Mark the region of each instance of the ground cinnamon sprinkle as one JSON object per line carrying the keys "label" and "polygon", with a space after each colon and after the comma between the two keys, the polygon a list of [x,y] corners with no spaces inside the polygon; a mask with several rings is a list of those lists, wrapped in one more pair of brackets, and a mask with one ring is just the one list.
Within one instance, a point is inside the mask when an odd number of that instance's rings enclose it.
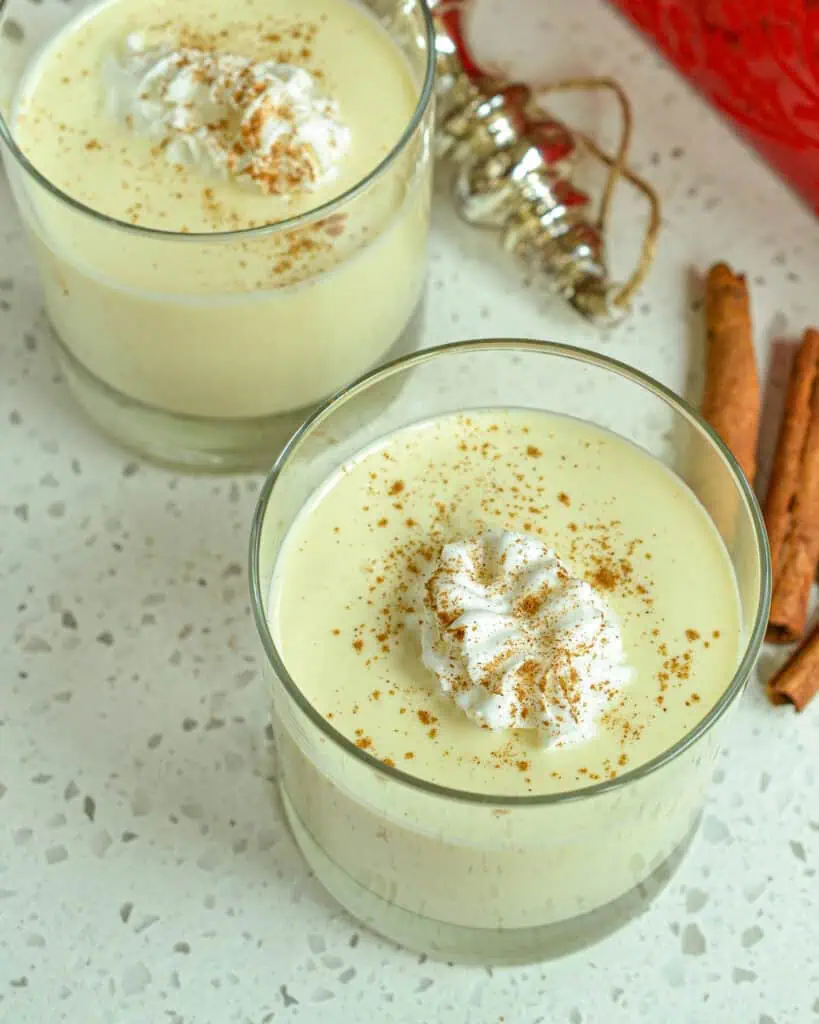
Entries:
{"label": "ground cinnamon sprinkle", "polygon": [[601,590],[608,591],[612,591],[616,589],[619,581],[612,568],[606,565],[601,565],[590,575],[589,580],[593,586]]}
{"label": "ground cinnamon sprinkle", "polygon": [[[363,649],[365,635],[369,635],[368,653],[395,649],[395,645],[416,644],[411,650],[417,655],[416,625],[423,611],[420,581],[428,579],[443,546],[470,530],[523,528],[550,544],[556,527],[549,520],[550,502],[574,506],[572,526],[559,525],[564,541],[553,540],[558,553],[568,558],[597,590],[630,597],[631,606],[651,604],[654,584],[643,537],[629,537],[611,512],[597,520],[590,519],[580,493],[554,492],[553,486],[562,482],[540,476],[537,463],[525,461],[543,453],[535,445],[515,447],[515,464],[505,467],[501,477],[490,461],[499,449],[488,448],[476,429],[459,443],[460,429],[452,440],[446,470],[421,456],[410,477],[400,449],[395,449],[391,460],[381,451],[367,485],[373,505],[364,508],[366,530],[392,526],[401,539],[381,534],[383,548],[367,567],[366,591],[361,602],[368,605],[366,626],[356,627],[357,650]],[[534,766],[540,763],[527,757],[532,748],[517,738],[505,748],[473,759],[484,768],[513,773],[519,788],[533,787]],[[665,664],[655,680],[654,707],[657,718],[665,703],[671,708],[676,686],[691,676],[691,651],[669,651],[664,644],[657,661]],[[633,704],[626,701],[608,709],[603,723],[623,748],[639,740],[647,723],[637,720]],[[467,764],[450,745],[451,739],[430,709],[411,705],[391,710],[394,715],[415,715],[429,740],[443,740],[435,749]],[[582,776],[588,781],[615,777],[629,762],[624,751],[606,763],[588,760]],[[578,695],[569,678],[562,679],[561,713],[567,718],[576,714]],[[515,607],[515,613],[534,617],[543,603],[538,594],[528,593]],[[412,516],[424,491],[429,495],[448,495],[445,502],[436,497],[424,505],[420,522]],[[468,469],[469,485],[450,480],[452,464]],[[397,518],[381,515],[399,495],[406,508]],[[452,633],[456,608],[435,607]],[[409,763],[422,754],[409,749],[394,756]],[[696,629],[681,630],[688,644],[702,639]],[[528,693],[518,693],[522,720],[527,707]],[[366,688],[371,700],[387,700],[382,691]],[[377,680],[381,684],[386,669],[382,660]],[[462,640],[467,627],[459,626]],[[528,466],[524,474],[513,471]]]}
{"label": "ground cinnamon sprinkle", "polygon": [[518,614],[526,616],[533,616],[538,612],[546,595],[541,596],[534,594],[528,594],[517,603],[515,610]]}
{"label": "ground cinnamon sprinkle", "polygon": [[690,668],[691,656],[690,652],[685,652],[681,655],[676,655],[666,660],[663,664],[663,668],[679,681],[686,681],[690,676]]}

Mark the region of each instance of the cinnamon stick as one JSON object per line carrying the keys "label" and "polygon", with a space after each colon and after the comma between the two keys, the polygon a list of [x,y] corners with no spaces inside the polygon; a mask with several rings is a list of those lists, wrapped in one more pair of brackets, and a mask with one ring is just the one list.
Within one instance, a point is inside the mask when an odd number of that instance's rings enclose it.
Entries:
{"label": "cinnamon stick", "polygon": [[756,453],[761,403],[759,382],[753,345],[749,297],[744,276],[735,274],[725,263],[717,263],[709,270],[706,280],[706,313],[707,335],[706,381],[702,409],[704,417],[725,442],[749,480],[753,482],[756,466]]}
{"label": "cinnamon stick", "polygon": [[768,694],[773,703],[780,704],[787,702],[793,704],[797,711],[801,712],[812,698],[819,690],[819,625],[810,634],[808,639],[793,655],[768,685]]}
{"label": "cinnamon stick", "polygon": [[789,381],[782,426],[778,440],[764,514],[771,549],[773,592],[767,639],[777,644],[801,638],[806,626],[810,593],[819,558],[819,332],[812,328],[807,330],[795,358]]}

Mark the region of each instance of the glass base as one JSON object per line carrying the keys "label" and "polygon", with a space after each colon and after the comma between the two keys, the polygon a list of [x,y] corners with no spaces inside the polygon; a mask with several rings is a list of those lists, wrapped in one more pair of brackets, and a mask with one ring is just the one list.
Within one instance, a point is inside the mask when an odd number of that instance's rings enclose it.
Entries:
{"label": "glass base", "polygon": [[297,844],[313,872],[330,894],[351,914],[369,929],[410,951],[427,955],[433,959],[462,964],[501,966],[523,965],[556,958],[575,952],[599,941],[642,914],[666,885],[683,859],[699,826],[701,815],[696,818],[688,834],[668,858],[644,881],[615,900],[591,912],[560,922],[537,927],[510,929],[482,929],[460,926],[415,914],[375,894],[360,884],[330,858],[305,827],[283,787],[281,794],[287,820]]}
{"label": "glass base", "polygon": [[[190,472],[225,473],[269,469],[290,437],[320,403],[268,417],[218,419],[176,414],[137,400],[112,387],[99,378],[74,356],[54,331],[58,360],[72,394],[85,413],[111,438],[140,456],[164,466]],[[424,319],[424,299],[423,294],[408,323],[392,347],[382,358],[384,362],[408,353],[418,347]]]}

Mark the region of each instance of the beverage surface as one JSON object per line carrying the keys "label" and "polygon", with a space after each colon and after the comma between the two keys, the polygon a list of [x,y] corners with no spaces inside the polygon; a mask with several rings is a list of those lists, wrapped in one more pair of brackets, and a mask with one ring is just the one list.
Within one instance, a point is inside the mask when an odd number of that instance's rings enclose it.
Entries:
{"label": "beverage surface", "polygon": [[358,183],[390,153],[409,123],[419,89],[400,50],[372,15],[351,0],[233,0],[110,0],[75,19],[47,47],[21,84],[12,125],[19,145],[45,177],[64,192],[93,209],[132,224],[178,232],[224,231],[263,226],[312,210]]}
{"label": "beverage surface", "polygon": [[680,480],[647,453],[615,435],[579,420],[508,408],[445,417],[403,429],[343,466],[312,499],[290,530],[274,573],[269,612],[273,633],[291,676],[317,710],[341,733],[376,758],[412,774],[448,787],[498,794],[542,794],[566,791],[622,775],[673,746],[704,717],[728,686],[736,669],[740,636],[738,595],[727,552],[706,512]]}

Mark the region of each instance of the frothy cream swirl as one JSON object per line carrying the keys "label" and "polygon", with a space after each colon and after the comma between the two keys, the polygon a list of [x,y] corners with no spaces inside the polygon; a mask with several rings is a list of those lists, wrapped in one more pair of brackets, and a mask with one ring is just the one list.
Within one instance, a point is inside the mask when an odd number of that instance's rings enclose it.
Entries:
{"label": "frothy cream swirl", "polygon": [[592,737],[598,717],[630,679],[617,615],[587,581],[574,576],[555,553],[534,536],[508,531],[485,533],[471,539],[446,545],[425,583],[424,610],[421,632],[422,656],[425,666],[436,675],[441,689],[476,723],[494,729],[539,728],[545,744],[566,745]]}
{"label": "frothy cream swirl", "polygon": [[197,168],[204,175],[232,179],[268,194],[287,196],[318,188],[335,177],[352,138],[350,131],[339,119],[338,103],[320,92],[315,78],[305,69],[273,61],[254,61],[228,53],[167,45],[146,45],[140,34],[130,34],[121,52],[105,63],[104,73],[109,111],[131,129],[155,141],[169,162]]}

